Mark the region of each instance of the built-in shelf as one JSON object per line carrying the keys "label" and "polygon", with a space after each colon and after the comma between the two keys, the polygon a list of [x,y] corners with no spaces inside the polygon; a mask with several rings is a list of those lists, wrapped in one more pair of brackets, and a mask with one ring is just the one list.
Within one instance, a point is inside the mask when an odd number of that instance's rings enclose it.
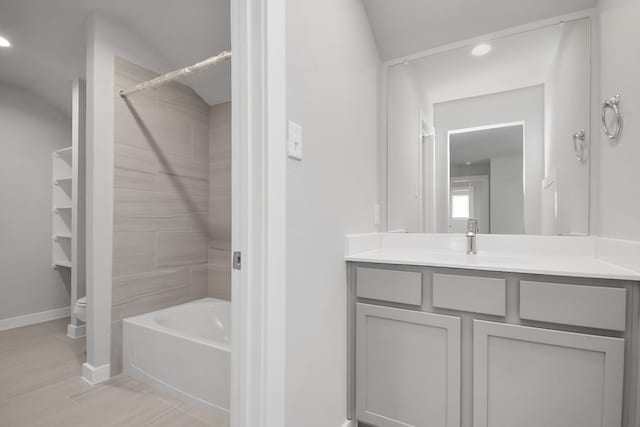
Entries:
{"label": "built-in shelf", "polygon": [[[71,110],[71,145],[52,152],[52,167],[51,171],[52,187],[52,232],[52,265],[54,269],[58,269],[62,279],[69,282],[70,298],[69,304],[73,307],[77,300],[85,295],[84,282],[85,272],[84,263],[85,259],[83,247],[85,239],[83,221],[85,212],[84,195],[84,176],[82,169],[84,154],[85,99],[86,95],[84,83],[80,78],[73,82]],[[68,329],[70,337],[75,338],[79,336],[77,331],[83,328],[82,323],[72,312]]]}
{"label": "built-in shelf", "polygon": [[73,178],[69,176],[70,177],[64,177],[56,178],[54,179],[54,183],[57,184],[69,182],[71,182]]}
{"label": "built-in shelf", "polygon": [[65,156],[69,156],[72,154],[73,148],[72,146],[58,150],[54,151],[54,154],[59,157]]}
{"label": "built-in shelf", "polygon": [[52,255],[54,268],[65,268],[74,269],[74,264],[73,245],[74,241],[73,237],[73,226],[76,202],[73,194],[74,192],[72,187],[75,182],[76,171],[73,166],[74,150],[73,146],[58,150],[53,152],[52,159],[53,191]]}
{"label": "built-in shelf", "polygon": [[72,263],[69,261],[54,261],[53,263],[53,267],[55,268],[57,267],[72,268]]}
{"label": "built-in shelf", "polygon": [[53,268],[65,268],[73,269],[73,224],[75,212],[75,201],[73,196],[71,186],[74,182],[75,169],[72,167],[73,161],[73,147],[55,151],[52,156],[53,166],[53,199],[52,258],[57,261],[53,261]]}

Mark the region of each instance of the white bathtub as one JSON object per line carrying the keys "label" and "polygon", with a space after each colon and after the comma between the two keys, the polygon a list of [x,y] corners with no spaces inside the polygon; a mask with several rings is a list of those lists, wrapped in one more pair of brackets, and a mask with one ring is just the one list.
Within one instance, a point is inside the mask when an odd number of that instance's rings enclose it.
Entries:
{"label": "white bathtub", "polygon": [[228,421],[230,404],[230,330],[231,302],[210,298],[204,298],[199,300],[123,320],[123,368],[125,374],[144,382],[183,401],[203,409],[214,416]]}

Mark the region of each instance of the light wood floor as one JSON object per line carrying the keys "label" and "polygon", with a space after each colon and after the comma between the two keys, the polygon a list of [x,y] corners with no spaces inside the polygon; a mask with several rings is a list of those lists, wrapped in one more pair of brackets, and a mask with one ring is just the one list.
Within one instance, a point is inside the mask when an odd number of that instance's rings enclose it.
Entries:
{"label": "light wood floor", "polygon": [[85,348],[85,339],[71,339],[66,336],[67,318],[31,326],[0,332],[0,426],[5,427],[37,426],[42,427],[77,427],[122,426],[141,427],[145,426],[162,427],[226,427],[226,425],[210,418],[201,412],[174,399],[156,392],[148,386],[125,376],[119,376],[99,385],[91,386],[80,377]]}

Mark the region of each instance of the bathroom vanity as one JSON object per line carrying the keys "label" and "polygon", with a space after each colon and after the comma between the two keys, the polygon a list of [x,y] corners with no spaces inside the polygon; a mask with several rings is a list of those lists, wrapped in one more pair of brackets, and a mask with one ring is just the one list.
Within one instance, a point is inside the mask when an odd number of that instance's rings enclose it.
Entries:
{"label": "bathroom vanity", "polygon": [[[593,169],[624,141],[624,110],[617,107],[625,95],[607,92],[619,82],[595,91],[598,74],[610,72],[614,64],[598,63],[599,11],[587,10],[572,15],[537,21],[501,32],[417,51],[410,42],[382,64],[380,83],[379,191],[373,222],[382,233],[346,237],[346,257],[348,277],[347,417],[372,427],[640,427],[638,380],[640,356],[640,243],[596,237],[592,235],[634,237],[622,228],[615,233],[602,228],[602,218],[591,216],[610,200],[599,196],[617,194],[619,188],[601,186],[610,179]],[[624,223],[626,204],[611,204],[615,220]],[[386,42],[396,42],[397,32],[385,31],[380,36],[394,34]],[[600,178],[600,187],[591,184],[592,177]]]}
{"label": "bathroom vanity", "polygon": [[464,254],[464,237],[455,235],[402,235],[385,234],[347,238],[349,342],[348,407],[352,418],[371,426],[488,427],[612,427],[637,425],[639,325],[640,274],[627,266],[617,265],[596,255],[603,252],[596,238],[574,238],[515,236],[480,236],[480,252],[476,255]]}

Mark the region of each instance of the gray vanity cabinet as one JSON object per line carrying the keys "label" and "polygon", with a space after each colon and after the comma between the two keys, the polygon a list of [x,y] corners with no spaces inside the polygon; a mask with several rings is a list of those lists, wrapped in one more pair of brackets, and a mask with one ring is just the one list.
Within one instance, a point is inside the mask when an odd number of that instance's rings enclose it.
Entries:
{"label": "gray vanity cabinet", "polygon": [[376,266],[369,264],[351,264],[349,302],[350,336],[349,347],[350,373],[348,377],[350,417],[367,426],[386,427],[639,427],[634,401],[638,401],[637,360],[640,326],[640,295],[634,282],[527,275],[523,274],[405,266]]}
{"label": "gray vanity cabinet", "polygon": [[357,304],[357,404],[359,420],[380,427],[428,426],[433,427],[458,427],[460,410],[460,318],[403,309],[365,304]]}
{"label": "gray vanity cabinet", "polygon": [[624,340],[615,338],[528,327],[475,320],[473,327],[473,427],[598,427],[621,426],[623,388]]}

